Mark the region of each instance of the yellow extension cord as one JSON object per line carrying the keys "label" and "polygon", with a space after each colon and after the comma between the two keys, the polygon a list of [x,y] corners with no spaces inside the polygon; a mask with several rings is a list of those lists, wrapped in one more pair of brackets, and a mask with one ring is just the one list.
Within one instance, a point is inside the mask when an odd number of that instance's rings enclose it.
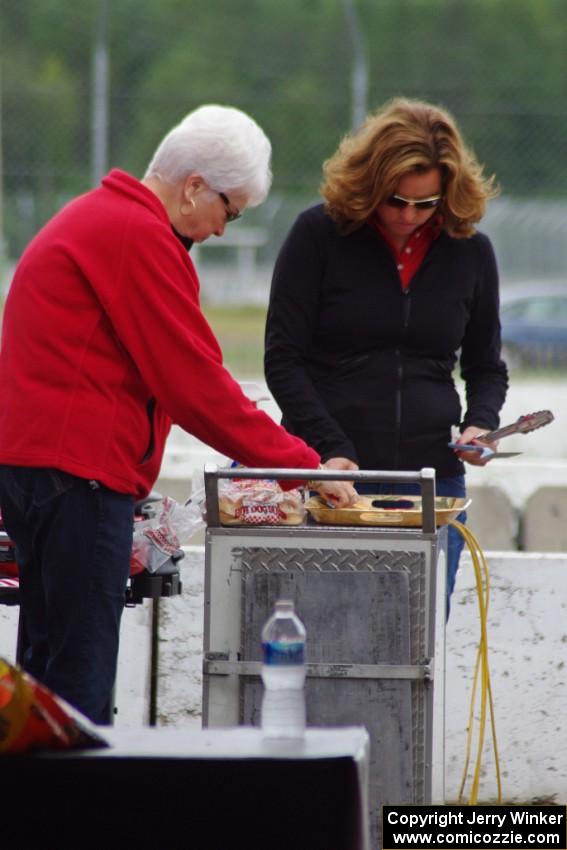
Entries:
{"label": "yellow extension cord", "polygon": [[[489,572],[484,554],[477,540],[469,529],[461,523],[455,520],[449,523],[457,529],[464,539],[471,555],[475,575],[480,619],[480,637],[477,653],[474,673],[467,729],[467,741],[465,762],[458,800],[459,804],[476,805],[478,798],[488,705],[490,717],[497,786],[497,804],[502,802],[501,778],[496,733],[493,700],[488,659],[487,616],[489,600]],[[475,711],[479,674],[480,672],[480,709],[476,758],[469,798],[466,800],[464,794],[470,764],[475,720]]]}

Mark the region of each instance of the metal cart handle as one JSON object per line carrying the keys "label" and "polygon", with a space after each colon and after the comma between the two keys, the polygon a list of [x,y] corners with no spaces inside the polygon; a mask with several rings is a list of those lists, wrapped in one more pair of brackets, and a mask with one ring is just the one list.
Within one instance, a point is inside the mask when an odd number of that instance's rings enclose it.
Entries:
{"label": "metal cart handle", "polygon": [[436,532],[435,510],[435,470],[431,468],[423,468],[417,472],[401,471],[362,471],[319,469],[315,470],[297,469],[220,468],[215,464],[207,463],[204,468],[205,493],[208,525],[214,527],[220,526],[218,495],[218,480],[237,478],[289,480],[345,481],[379,483],[418,483],[421,489],[422,501],[422,530],[424,534],[432,534]]}

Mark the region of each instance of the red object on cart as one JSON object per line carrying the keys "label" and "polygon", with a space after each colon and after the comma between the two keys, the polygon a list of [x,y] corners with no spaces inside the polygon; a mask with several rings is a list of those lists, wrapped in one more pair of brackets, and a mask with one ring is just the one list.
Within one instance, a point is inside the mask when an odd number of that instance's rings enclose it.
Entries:
{"label": "red object on cart", "polygon": [[7,534],[4,528],[1,513],[0,516],[0,576],[18,577],[18,568],[15,559],[15,546]]}
{"label": "red object on cart", "polygon": [[[182,584],[179,571],[178,561],[185,556],[180,548],[170,555],[167,563],[155,574],[149,573],[141,562],[132,557],[130,564],[130,578],[125,596],[125,605],[131,608],[147,599],[151,600],[152,610],[152,635],[157,635],[158,612],[160,598],[178,595],[182,593]],[[15,555],[15,547],[4,528],[0,513],[0,605],[19,606],[20,602],[19,575]],[[152,639],[150,666],[150,726],[155,726],[157,722],[157,641]],[[25,653],[28,645],[24,614],[20,611],[17,636],[16,655],[16,663],[23,667]],[[148,515],[150,502],[158,500],[157,495],[151,496],[141,504],[135,519],[135,523]]]}
{"label": "red object on cart", "polygon": [[[15,546],[5,530],[0,512],[0,580],[5,577],[18,578],[19,574],[18,567],[15,556]],[[140,573],[144,570],[144,566],[133,557],[130,564],[130,575],[134,576]],[[143,517],[136,517],[137,520]]]}

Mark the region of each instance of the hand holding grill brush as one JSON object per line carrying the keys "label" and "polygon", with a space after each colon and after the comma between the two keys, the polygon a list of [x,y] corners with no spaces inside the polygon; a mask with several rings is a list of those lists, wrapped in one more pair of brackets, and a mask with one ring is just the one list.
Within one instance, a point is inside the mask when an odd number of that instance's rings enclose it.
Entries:
{"label": "hand holding grill brush", "polygon": [[551,411],[544,410],[521,416],[512,424],[487,432],[472,426],[466,429],[455,441],[447,444],[459,454],[460,458],[474,465],[484,465],[494,457],[504,458],[518,456],[522,452],[498,452],[497,447],[501,438],[514,434],[530,432],[553,422],[554,417]]}
{"label": "hand holding grill brush", "polygon": [[499,441],[486,442],[486,429],[481,428],[474,426],[469,426],[465,430],[455,441],[449,444],[455,451],[461,460],[472,465],[485,466],[497,452]]}

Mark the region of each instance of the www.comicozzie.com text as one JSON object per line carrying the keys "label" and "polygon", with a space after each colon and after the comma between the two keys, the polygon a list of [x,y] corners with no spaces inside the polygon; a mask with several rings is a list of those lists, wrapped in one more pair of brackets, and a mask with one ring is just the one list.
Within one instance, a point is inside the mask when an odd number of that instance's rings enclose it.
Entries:
{"label": "www.comicozzie.com text", "polygon": [[552,807],[498,806],[422,806],[407,807],[383,806],[383,848],[395,848],[428,847],[433,848],[450,847],[454,850],[490,848],[505,846],[511,848],[532,847],[566,849],[566,823],[567,811],[565,806]]}

